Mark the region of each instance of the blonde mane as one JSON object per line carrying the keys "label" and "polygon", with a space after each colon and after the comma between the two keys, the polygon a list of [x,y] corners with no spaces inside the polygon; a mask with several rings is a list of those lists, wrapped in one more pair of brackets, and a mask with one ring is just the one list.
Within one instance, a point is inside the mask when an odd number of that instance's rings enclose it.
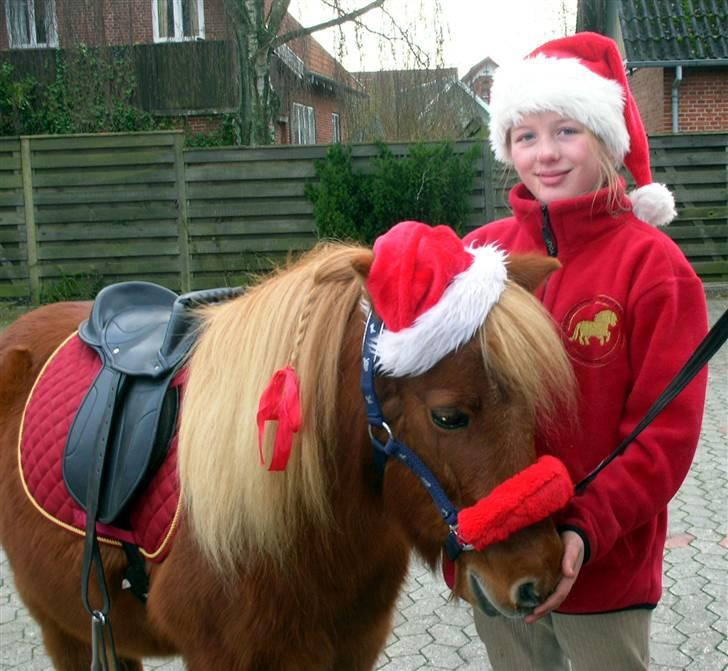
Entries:
{"label": "blonde mane", "polygon": [[486,369],[506,389],[521,396],[534,416],[546,430],[557,418],[561,424],[569,425],[576,413],[575,380],[572,367],[562,343],[556,324],[540,302],[530,293],[510,279],[498,302],[494,305],[479,332],[480,343]]}
{"label": "blonde mane", "polygon": [[[294,265],[278,273],[231,302],[203,309],[200,337],[190,359],[180,428],[179,467],[182,494],[196,539],[215,565],[227,570],[251,547],[281,561],[295,540],[295,532],[305,519],[324,526],[332,523],[325,476],[327,460],[333,459],[331,446],[334,441],[339,360],[347,324],[361,297],[361,278],[351,266],[361,247],[323,244]],[[259,398],[275,370],[289,363],[296,352],[304,425],[295,438],[288,466],[284,472],[269,472],[259,464],[256,416]],[[265,430],[266,463],[270,460],[274,431]]]}
{"label": "blonde mane", "polygon": [[[300,540],[299,531],[312,525],[325,529],[333,524],[328,478],[335,456],[337,404],[341,352],[348,324],[362,297],[362,278],[353,268],[366,251],[357,246],[321,245],[290,267],[269,278],[231,302],[202,309],[201,334],[191,357],[183,404],[178,455],[181,487],[193,534],[214,565],[222,571],[229,570],[249,552],[262,553],[281,564]],[[545,417],[568,405],[574,375],[550,317],[535,298],[509,280],[500,301],[494,306],[479,334],[485,366],[505,388],[521,394],[536,415]],[[285,472],[269,472],[259,464],[256,416],[259,398],[274,372],[295,358],[300,384],[304,426],[296,437]],[[267,429],[265,444],[266,463],[270,460],[274,432]]]}

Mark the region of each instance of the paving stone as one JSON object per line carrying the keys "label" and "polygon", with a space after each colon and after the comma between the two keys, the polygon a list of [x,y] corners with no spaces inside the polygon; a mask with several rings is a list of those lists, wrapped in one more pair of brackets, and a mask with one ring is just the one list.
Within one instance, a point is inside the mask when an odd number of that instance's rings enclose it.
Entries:
{"label": "paving stone", "polygon": [[672,623],[656,621],[653,617],[651,625],[651,641],[657,642],[668,645],[673,645],[677,646],[686,641],[688,637],[675,629]]}
{"label": "paving stone", "polygon": [[655,664],[677,669],[683,669],[693,660],[683,653],[674,645],[657,642],[651,642],[650,650],[651,658]]}

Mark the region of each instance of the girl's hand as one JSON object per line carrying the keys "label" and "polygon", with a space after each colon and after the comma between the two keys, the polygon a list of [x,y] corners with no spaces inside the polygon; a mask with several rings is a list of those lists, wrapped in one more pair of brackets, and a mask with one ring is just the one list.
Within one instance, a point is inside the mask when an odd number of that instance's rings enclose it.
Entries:
{"label": "girl's hand", "polygon": [[544,603],[539,606],[529,615],[525,619],[526,624],[532,624],[555,609],[565,600],[578,576],[583,562],[584,554],[584,543],[580,535],[573,531],[566,531],[561,534],[564,550],[562,561],[562,576],[554,591]]}

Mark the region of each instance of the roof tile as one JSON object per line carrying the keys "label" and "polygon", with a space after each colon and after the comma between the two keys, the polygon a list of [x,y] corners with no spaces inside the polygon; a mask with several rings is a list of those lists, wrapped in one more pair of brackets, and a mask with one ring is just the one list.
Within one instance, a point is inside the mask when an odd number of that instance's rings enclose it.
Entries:
{"label": "roof tile", "polygon": [[684,63],[728,60],[728,0],[620,0],[619,5],[619,16],[625,46],[627,65],[635,65],[643,63],[674,62]]}

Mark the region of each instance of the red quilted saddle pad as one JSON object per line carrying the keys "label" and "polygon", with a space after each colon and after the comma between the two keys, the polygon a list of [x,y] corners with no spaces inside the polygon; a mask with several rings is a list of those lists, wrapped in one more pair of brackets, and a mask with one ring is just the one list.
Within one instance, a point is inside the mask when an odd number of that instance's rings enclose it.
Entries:
{"label": "red quilted saddle pad", "polygon": [[[100,357],[74,333],[60,345],[41,371],[27,400],[20,429],[18,454],[20,474],[25,491],[33,504],[47,519],[74,533],[85,535],[86,514],[69,495],[62,477],[62,460],[66,437],[78,408],[101,366]],[[122,541],[136,544],[147,559],[160,562],[168,553],[179,516],[180,498],[177,470],[177,432],[175,432],[166,458],[143,492],[132,502],[129,515],[130,530],[97,523],[97,534],[101,542],[117,545]],[[172,384],[181,388],[184,375],[179,373]]]}

